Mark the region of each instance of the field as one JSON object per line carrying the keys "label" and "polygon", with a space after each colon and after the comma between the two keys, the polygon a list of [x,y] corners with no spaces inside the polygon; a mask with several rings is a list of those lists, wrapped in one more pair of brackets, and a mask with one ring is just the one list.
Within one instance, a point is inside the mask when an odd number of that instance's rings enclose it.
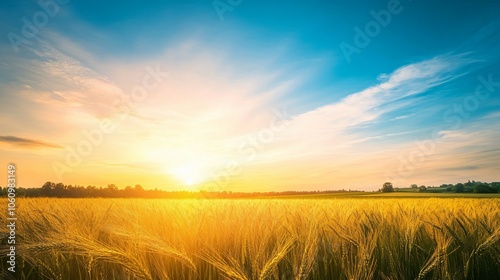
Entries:
{"label": "field", "polygon": [[[252,279],[499,279],[500,269],[500,198],[398,198],[360,199],[356,196],[343,198],[287,199],[270,198],[262,199],[66,199],[17,199],[17,252],[16,279]],[[2,225],[1,270],[0,278],[8,279],[13,275],[6,270],[7,228]],[[1,210],[2,223],[6,224],[6,212]]]}

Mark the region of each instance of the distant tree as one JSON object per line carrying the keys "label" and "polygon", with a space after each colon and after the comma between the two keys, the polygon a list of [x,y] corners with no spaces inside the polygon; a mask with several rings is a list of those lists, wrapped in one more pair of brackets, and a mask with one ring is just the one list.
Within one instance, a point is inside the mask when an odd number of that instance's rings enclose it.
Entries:
{"label": "distant tree", "polygon": [[42,188],[44,191],[48,191],[55,188],[55,183],[51,182],[47,181],[49,182],[44,183],[44,186],[43,184]]}
{"label": "distant tree", "polygon": [[457,183],[455,186],[455,192],[458,193],[463,193],[464,191],[465,186],[464,185],[463,183]]}
{"label": "distant tree", "polygon": [[411,184],[411,188],[416,189],[418,188],[417,184]]}
{"label": "distant tree", "polygon": [[144,191],[143,187],[139,184],[136,184],[134,189],[136,190],[134,191]]}
{"label": "distant tree", "polygon": [[496,193],[497,191],[492,187],[486,183],[476,183],[478,184],[474,185],[474,193]]}
{"label": "distant tree", "polygon": [[489,185],[491,185],[491,187],[493,187],[496,191],[500,193],[500,182],[493,182]]}
{"label": "distant tree", "polygon": [[383,184],[382,191],[383,192],[394,192],[394,188],[391,182],[386,182]]}
{"label": "distant tree", "polygon": [[428,188],[424,185],[421,185],[419,188],[419,192],[425,192],[427,189]]}
{"label": "distant tree", "polygon": [[449,186],[446,184],[442,184],[438,187],[442,188],[446,188]]}
{"label": "distant tree", "polygon": [[474,180],[470,181],[472,180],[467,180],[469,181],[465,183],[464,186],[469,188],[473,188],[476,183]]}

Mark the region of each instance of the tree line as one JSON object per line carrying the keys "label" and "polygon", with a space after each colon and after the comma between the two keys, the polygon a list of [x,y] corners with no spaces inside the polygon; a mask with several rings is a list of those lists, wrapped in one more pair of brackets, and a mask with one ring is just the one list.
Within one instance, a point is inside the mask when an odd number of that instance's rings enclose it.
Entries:
{"label": "tree line", "polygon": [[[450,184],[443,184],[439,186],[428,186],[422,185],[412,184],[408,187],[415,191],[422,192],[427,192],[440,193],[444,192],[467,193],[500,193],[500,182],[493,182],[489,183],[480,181],[468,180],[469,181],[464,183]],[[404,191],[408,188],[395,188],[391,182],[385,182],[379,191],[384,192],[391,192]]]}
{"label": "tree line", "polygon": [[[294,195],[331,194],[347,192],[360,192],[362,191],[349,190],[301,191],[263,192],[244,192],[222,191],[206,191],[202,190],[194,192],[190,191],[168,191],[156,189],[144,189],[141,185],[129,186],[122,189],[118,188],[115,184],[110,184],[106,187],[98,187],[90,185],[86,187],[81,185],[66,185],[62,183],[47,182],[38,188],[24,188],[20,187],[16,188],[16,197],[47,197],[70,198],[208,198],[234,198],[257,197],[289,196]],[[386,182],[379,191],[384,192],[391,192],[406,191],[440,193],[446,192],[465,193],[500,193],[500,182],[493,182],[489,183],[469,180],[469,182],[453,184],[443,184],[439,186],[429,186],[413,184],[409,187],[405,188],[394,187],[392,183]],[[0,196],[7,196],[7,188],[0,187]]]}
{"label": "tree line", "polygon": [[[242,198],[249,197],[298,195],[319,194],[324,194],[344,192],[355,192],[357,191],[345,190],[307,191],[262,192],[243,192],[221,191],[207,191],[201,190],[196,192],[184,191],[168,191],[156,189],[144,189],[141,185],[129,186],[122,189],[118,188],[115,184],[110,184],[106,187],[98,187],[90,185],[86,187],[79,185],[66,185],[62,183],[46,182],[39,188],[16,188],[16,197],[46,197],[69,198],[208,198]],[[7,188],[0,188],[0,196],[7,195]]]}

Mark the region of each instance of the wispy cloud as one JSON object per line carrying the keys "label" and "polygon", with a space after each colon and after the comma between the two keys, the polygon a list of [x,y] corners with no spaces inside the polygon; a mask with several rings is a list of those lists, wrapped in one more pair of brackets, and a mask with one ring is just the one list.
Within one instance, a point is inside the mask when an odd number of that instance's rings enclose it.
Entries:
{"label": "wispy cloud", "polygon": [[[396,152],[391,161],[386,159],[382,169],[389,173],[401,175],[395,177],[396,184],[405,186],[418,181],[428,184],[439,184],[443,182],[457,182],[477,178],[484,180],[498,180],[495,176],[499,168],[500,152],[497,141],[500,136],[500,132],[496,128],[500,116],[485,115],[484,117],[469,121],[463,128],[455,130],[440,130],[437,139],[428,135],[427,137],[393,145]],[[415,141],[424,143],[426,151],[425,156],[412,164],[408,164],[408,155],[420,149]]]}
{"label": "wispy cloud", "polygon": [[[389,75],[385,75],[385,81],[355,93],[349,95],[338,102],[320,107],[311,111],[295,116],[292,120],[283,138],[287,144],[281,145],[281,149],[290,156],[294,156],[307,154],[314,155],[322,155],[337,152],[345,153],[346,144],[359,142],[359,138],[374,137],[370,135],[363,135],[363,131],[369,131],[369,124],[381,118],[384,114],[401,109],[408,104],[404,99],[426,92],[431,89],[457,78],[456,71],[468,62],[464,56],[460,55],[453,56],[442,56],[401,67]],[[358,129],[361,125],[363,129]]]}
{"label": "wispy cloud", "polygon": [[61,149],[63,148],[59,145],[43,141],[32,139],[24,138],[13,136],[0,136],[0,142],[7,143],[12,145],[16,147],[32,149],[47,148],[52,148]]}

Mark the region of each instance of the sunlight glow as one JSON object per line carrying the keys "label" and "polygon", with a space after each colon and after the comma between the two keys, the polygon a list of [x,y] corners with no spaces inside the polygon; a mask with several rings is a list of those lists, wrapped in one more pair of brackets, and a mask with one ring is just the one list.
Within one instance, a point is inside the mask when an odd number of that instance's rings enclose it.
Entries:
{"label": "sunlight glow", "polygon": [[167,172],[175,176],[178,180],[182,182],[187,186],[191,187],[202,182],[205,178],[204,173],[201,168],[200,164],[194,163],[189,163],[191,164],[186,164],[172,170],[170,170]]}

